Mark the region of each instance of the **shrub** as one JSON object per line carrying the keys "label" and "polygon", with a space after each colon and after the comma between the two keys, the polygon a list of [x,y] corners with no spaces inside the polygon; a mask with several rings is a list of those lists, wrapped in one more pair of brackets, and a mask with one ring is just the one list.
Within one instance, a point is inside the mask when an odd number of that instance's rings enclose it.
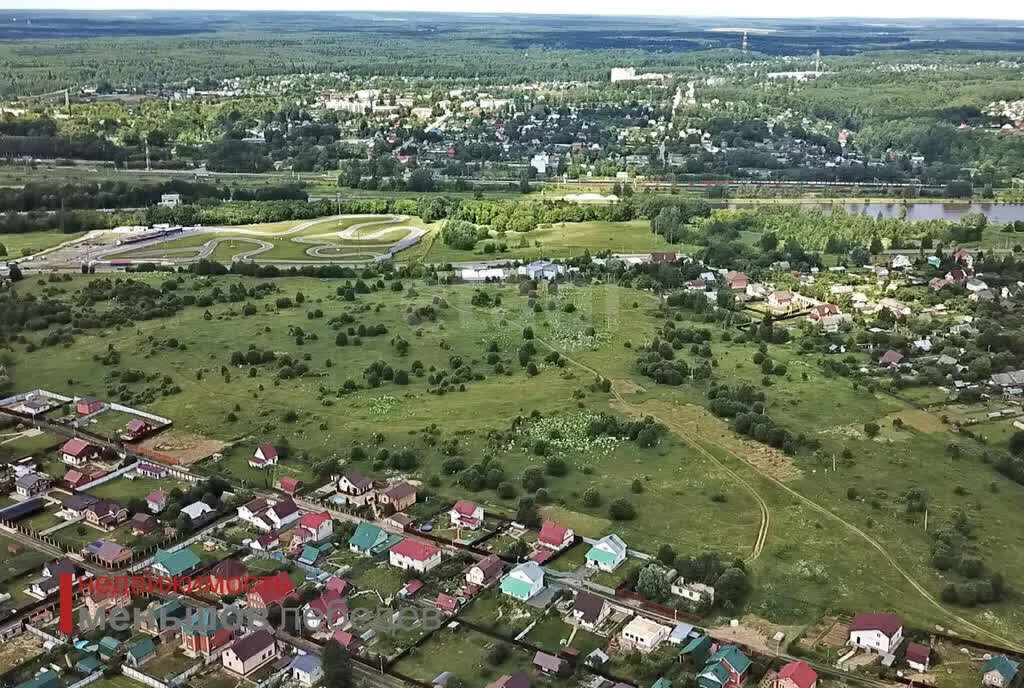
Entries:
{"label": "shrub", "polygon": [[609,516],[612,520],[621,521],[631,520],[635,518],[636,514],[636,510],[631,503],[624,499],[617,499],[609,505]]}

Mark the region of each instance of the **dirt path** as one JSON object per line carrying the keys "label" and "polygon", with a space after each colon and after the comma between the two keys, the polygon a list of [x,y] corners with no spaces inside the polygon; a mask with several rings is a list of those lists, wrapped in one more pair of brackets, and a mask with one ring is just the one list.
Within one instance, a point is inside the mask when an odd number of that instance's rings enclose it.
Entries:
{"label": "dirt path", "polygon": [[[714,440],[702,436],[699,443],[690,437],[684,428],[670,419],[644,412],[640,406],[625,400],[613,385],[611,392],[621,410],[635,416],[651,415],[658,421],[673,429],[686,442],[749,490],[758,503],[762,513],[761,526],[748,561],[756,560],[762,552],[770,523],[770,512],[765,501],[753,487],[711,454],[701,443],[706,443],[741,462],[775,485],[812,509],[835,520],[877,550],[883,557],[923,598],[946,616],[977,635],[997,642],[1009,649],[1024,652],[1024,647],[967,620],[944,606],[901,566],[896,561],[879,542],[855,525],[791,488],[781,480],[766,472],[757,464],[747,460]],[[593,368],[573,358],[542,338],[535,336],[534,341],[558,353],[570,363],[598,377],[606,377]],[[474,308],[454,307],[465,312],[484,312]]]}

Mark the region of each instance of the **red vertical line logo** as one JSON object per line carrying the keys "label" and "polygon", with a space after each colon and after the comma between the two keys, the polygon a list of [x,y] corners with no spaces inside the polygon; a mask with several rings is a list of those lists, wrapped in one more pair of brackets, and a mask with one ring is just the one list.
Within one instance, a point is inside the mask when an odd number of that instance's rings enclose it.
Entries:
{"label": "red vertical line logo", "polygon": [[73,577],[71,573],[62,573],[58,575],[59,583],[59,632],[66,634],[72,634],[74,630],[73,623]]}

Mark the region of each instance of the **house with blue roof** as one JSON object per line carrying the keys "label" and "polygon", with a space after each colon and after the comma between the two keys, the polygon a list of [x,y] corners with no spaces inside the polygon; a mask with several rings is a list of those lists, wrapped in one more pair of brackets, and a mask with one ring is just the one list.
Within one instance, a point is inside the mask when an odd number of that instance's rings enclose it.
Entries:
{"label": "house with blue roof", "polygon": [[291,675],[294,680],[302,686],[310,687],[319,682],[323,677],[323,672],[320,658],[315,655],[309,654],[295,656],[290,665]]}
{"label": "house with blue roof", "polygon": [[995,688],[1005,688],[1013,682],[1019,670],[1019,663],[1010,659],[1003,655],[992,656],[982,667],[982,684],[985,686],[991,686]]}

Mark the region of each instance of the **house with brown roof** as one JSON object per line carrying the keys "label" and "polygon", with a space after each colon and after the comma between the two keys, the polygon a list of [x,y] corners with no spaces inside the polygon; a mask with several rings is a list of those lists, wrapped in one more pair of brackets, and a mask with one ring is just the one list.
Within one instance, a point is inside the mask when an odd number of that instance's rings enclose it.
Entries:
{"label": "house with brown roof", "polygon": [[533,666],[542,673],[555,676],[561,676],[566,675],[569,671],[569,666],[567,660],[541,651],[536,651],[533,661]]}
{"label": "house with brown roof", "polygon": [[85,509],[85,519],[88,523],[109,529],[113,528],[122,523],[128,519],[128,512],[126,508],[110,500],[99,500]]}
{"label": "house with brown roof", "polygon": [[239,676],[247,676],[280,656],[280,649],[276,640],[271,633],[266,630],[261,629],[235,641],[232,645],[225,650],[221,656],[223,666],[230,672]]}
{"label": "house with brown roof", "polygon": [[574,599],[570,614],[570,622],[574,623],[584,629],[592,632],[603,624],[611,612],[611,608],[603,598],[593,593],[586,591],[579,591]]}
{"label": "house with brown roof", "polygon": [[930,664],[930,649],[927,647],[918,643],[909,643],[905,653],[905,658],[908,666],[916,671],[923,673],[928,671]]}
{"label": "house with brown roof", "polygon": [[122,547],[116,543],[107,541],[103,543],[95,552],[94,555],[99,562],[109,567],[114,568],[125,562],[131,561],[133,554],[132,550]]}
{"label": "house with brown roof", "polygon": [[71,438],[60,448],[61,458],[63,462],[73,466],[81,466],[100,457],[101,453],[100,447],[78,438]]}
{"label": "house with brown roof", "polygon": [[67,487],[74,490],[80,489],[91,481],[91,478],[82,472],[75,470],[68,470],[65,474],[63,480]]}
{"label": "house with brown roof", "polygon": [[233,558],[229,558],[221,561],[210,570],[208,577],[211,589],[223,595],[231,595],[243,592],[245,585],[245,579],[250,574],[245,564]]}
{"label": "house with brown roof", "polygon": [[901,617],[895,614],[887,613],[869,613],[857,612],[854,617],[849,627],[849,645],[883,654],[892,654],[902,641],[903,633],[903,621]]}
{"label": "house with brown roof", "polygon": [[531,688],[531,683],[525,674],[521,673],[517,673],[512,675],[504,675],[495,681],[487,685],[486,688]]}
{"label": "house with brown roof", "polygon": [[390,485],[378,493],[377,498],[378,503],[392,507],[395,512],[402,511],[416,503],[417,495],[415,487],[406,481],[402,481]]}
{"label": "house with brown roof", "polygon": [[373,489],[374,483],[372,479],[354,470],[343,471],[337,482],[339,495],[347,505],[361,506],[374,500],[375,496]]}
{"label": "house with brown roof", "polygon": [[503,562],[497,555],[491,554],[472,565],[467,571],[465,577],[467,582],[474,585],[483,586],[500,578],[503,572]]}
{"label": "house with brown roof", "polygon": [[144,535],[152,532],[158,528],[158,522],[151,514],[137,513],[131,517],[130,521],[133,535]]}
{"label": "house with brown roof", "polygon": [[146,420],[140,418],[136,418],[128,422],[120,435],[120,439],[127,441],[133,441],[152,431],[152,425]]}
{"label": "house with brown roof", "polygon": [[255,468],[265,468],[276,465],[279,460],[279,455],[275,446],[265,442],[258,447],[248,462],[249,466]]}

